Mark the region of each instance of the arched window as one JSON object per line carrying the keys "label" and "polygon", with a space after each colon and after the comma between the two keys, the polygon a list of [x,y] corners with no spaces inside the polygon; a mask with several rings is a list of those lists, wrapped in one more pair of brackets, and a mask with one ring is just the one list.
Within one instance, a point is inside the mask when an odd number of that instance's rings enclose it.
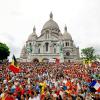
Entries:
{"label": "arched window", "polygon": [[45,43],[46,47],[46,53],[48,51],[48,47],[49,43]]}
{"label": "arched window", "polygon": [[32,43],[29,43],[29,51],[32,52]]}
{"label": "arched window", "polygon": [[49,30],[46,30],[46,39],[49,38]]}
{"label": "arched window", "polygon": [[69,46],[69,42],[66,42],[66,46]]}
{"label": "arched window", "polygon": [[29,43],[30,46],[33,44]]}
{"label": "arched window", "polygon": [[66,56],[70,56],[70,52],[66,52]]}
{"label": "arched window", "polygon": [[38,52],[40,55],[40,49],[39,47]]}

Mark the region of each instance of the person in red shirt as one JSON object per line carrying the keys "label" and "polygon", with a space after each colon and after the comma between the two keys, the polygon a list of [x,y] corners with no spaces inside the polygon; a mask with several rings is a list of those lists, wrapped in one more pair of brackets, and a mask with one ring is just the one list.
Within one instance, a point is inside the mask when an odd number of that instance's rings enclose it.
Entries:
{"label": "person in red shirt", "polygon": [[7,92],[9,93],[5,94],[4,100],[15,100],[15,97],[11,94],[13,93]]}

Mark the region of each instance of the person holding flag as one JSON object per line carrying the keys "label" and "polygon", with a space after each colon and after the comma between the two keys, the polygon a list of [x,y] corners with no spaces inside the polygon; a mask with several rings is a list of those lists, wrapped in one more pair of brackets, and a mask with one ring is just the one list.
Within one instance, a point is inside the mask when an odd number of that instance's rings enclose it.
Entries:
{"label": "person holding flag", "polygon": [[9,71],[10,70],[14,73],[19,73],[20,71],[20,67],[19,69],[18,63],[14,55],[13,56],[12,61],[9,67]]}

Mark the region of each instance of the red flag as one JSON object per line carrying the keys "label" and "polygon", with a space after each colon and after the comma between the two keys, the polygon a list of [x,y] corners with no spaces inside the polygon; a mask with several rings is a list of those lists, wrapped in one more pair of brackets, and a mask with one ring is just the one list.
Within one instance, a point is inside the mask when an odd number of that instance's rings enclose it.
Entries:
{"label": "red flag", "polygon": [[10,70],[14,73],[19,73],[20,71],[20,69],[18,65],[17,61],[14,55],[13,54],[12,62],[9,67]]}
{"label": "red flag", "polygon": [[59,64],[60,63],[60,59],[56,58],[56,64]]}

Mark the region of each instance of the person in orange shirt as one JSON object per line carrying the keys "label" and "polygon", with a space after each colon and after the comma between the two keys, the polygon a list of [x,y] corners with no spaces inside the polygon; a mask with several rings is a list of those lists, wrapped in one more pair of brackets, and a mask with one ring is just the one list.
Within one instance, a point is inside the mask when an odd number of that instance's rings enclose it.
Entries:
{"label": "person in orange shirt", "polygon": [[72,84],[69,78],[68,81],[66,83],[67,89],[71,89]]}

